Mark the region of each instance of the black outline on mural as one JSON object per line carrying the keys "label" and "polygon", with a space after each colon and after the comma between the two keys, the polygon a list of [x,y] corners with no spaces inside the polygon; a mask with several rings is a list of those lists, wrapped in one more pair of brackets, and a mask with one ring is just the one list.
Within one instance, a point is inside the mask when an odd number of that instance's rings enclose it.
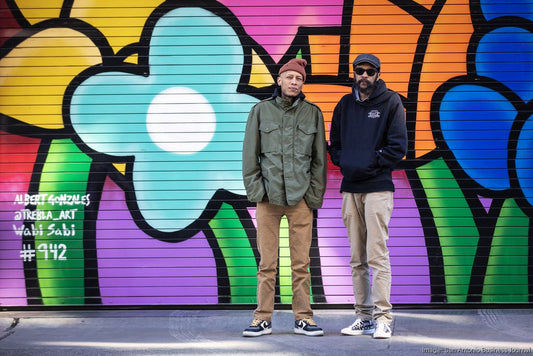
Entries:
{"label": "black outline on mural", "polygon": [[[115,57],[108,61],[104,58],[103,64],[91,67],[81,73],[77,78],[87,78],[98,73],[113,71],[118,71],[135,75],[149,77],[148,49],[152,31],[158,19],[170,11],[182,7],[196,7],[208,9],[231,25],[240,38],[245,35],[244,29],[236,26],[237,20],[227,8],[214,1],[204,0],[190,4],[177,0],[169,0],[157,7],[147,19],[145,27],[142,32],[139,42],[124,50],[121,57]],[[211,220],[216,212],[211,209],[210,202],[197,220],[181,230],[172,232],[165,232],[155,229],[148,224],[139,212],[134,191],[130,189],[125,191],[127,195],[127,201],[136,223],[144,232],[159,240],[169,242],[178,242],[183,241],[193,236],[204,228],[205,222]],[[107,158],[111,162],[124,162],[133,163],[134,157],[115,157],[95,152],[84,144],[80,138],[76,136],[75,141],[83,151],[92,157],[97,154]],[[69,98],[78,84],[77,79],[67,90],[65,95],[66,99],[64,103],[66,124],[70,127]],[[135,53],[138,48],[138,64],[131,64],[123,62],[125,54]],[[129,173],[126,177],[126,181],[131,181]],[[249,53],[246,46],[243,46],[245,53]]]}
{"label": "black outline on mural", "polygon": [[[115,157],[95,152],[81,141],[72,129],[69,120],[65,120],[65,128],[58,130],[46,130],[4,116],[0,118],[11,133],[27,136],[50,139],[71,138],[81,150],[90,156],[93,160],[87,192],[97,199],[101,196],[103,185],[107,176],[114,177],[113,181],[123,188],[127,196],[126,201],[130,208],[135,223],[147,234],[157,239],[168,242],[179,242],[189,238],[202,231],[212,248],[217,266],[217,278],[219,289],[219,303],[230,302],[229,281],[227,277],[227,268],[214,234],[205,224],[214,217],[222,202],[235,201],[243,202],[243,197],[221,190],[217,191],[197,221],[177,233],[165,233],[151,228],[139,214],[135,215],[139,210],[131,207],[132,202],[136,202],[131,181],[133,157]],[[100,50],[102,55],[102,64],[94,66],[80,73],[67,88],[63,105],[63,116],[69,118],[69,100],[74,89],[86,78],[99,72],[111,70],[119,70],[138,75],[149,76],[147,56],[142,56],[144,38],[149,41],[152,28],[145,27],[139,43],[127,46],[115,55],[105,38],[100,32],[80,20],[69,18],[65,20],[52,19],[44,21],[20,32],[19,36],[11,38],[3,47],[9,50],[32,35],[48,28],[66,27],[79,30],[92,40]],[[86,250],[85,286],[86,292],[86,304],[101,304],[98,282],[98,271],[96,255],[96,237],[89,236],[96,233],[96,219],[100,200],[94,200],[92,207],[86,213],[84,237],[84,246]],[[237,19],[223,6],[213,1],[204,1],[204,8],[208,8],[236,28],[240,38],[245,37],[245,33]],[[178,7],[173,5],[181,1],[167,1],[158,7],[149,18],[146,23]],[[32,301],[37,304],[41,303],[37,278],[28,275],[27,282],[35,281],[35,285],[28,285],[28,296],[32,296]],[[313,280],[317,285],[312,287],[318,301],[323,293],[320,275],[314,275]],[[119,162],[126,163],[127,168],[125,177],[110,166]],[[127,56],[139,53],[139,64],[129,64],[124,62]],[[258,54],[263,50],[253,40],[249,39]],[[29,273],[36,273],[35,263],[24,270]],[[185,4],[181,7],[201,7],[201,4]],[[249,215],[241,218],[241,222],[251,222]],[[314,234],[313,245],[317,250],[316,228]],[[258,254],[254,244],[251,244],[257,261]],[[68,16],[69,10],[62,9],[62,16]],[[245,55],[245,59],[251,64],[251,55]],[[316,271],[320,271],[319,260],[317,266],[311,266]],[[236,211],[240,211],[236,203],[232,204]],[[250,206],[250,202],[244,202],[244,207]],[[46,157],[46,152],[42,152],[41,158]],[[240,89],[245,92],[245,88],[241,85]],[[256,236],[251,236],[250,241],[254,240]],[[243,45],[245,52],[248,47]],[[38,185],[38,180],[32,181]],[[104,39],[99,43],[98,39]],[[318,256],[318,250],[314,253]]]}
{"label": "black outline on mural", "polygon": [[[42,304],[42,298],[37,271],[37,259],[33,259],[30,261],[25,261],[23,262],[28,305],[37,305]],[[39,145],[38,151],[28,190],[28,195],[37,194],[39,191],[39,184],[43,166],[44,166],[44,161],[49,149],[51,141],[49,140],[43,140]],[[22,243],[30,245],[32,249],[35,247],[35,238],[32,236],[23,236]],[[29,228],[33,225],[34,227],[34,222],[30,221],[25,221],[24,223],[25,227]],[[29,206],[28,208],[33,211],[37,208],[33,206]]]}
{"label": "black outline on mural", "polygon": [[[419,20],[423,26],[414,56],[407,98],[402,98],[407,112],[407,122],[409,134],[409,154],[397,169],[404,169],[413,192],[424,231],[430,275],[431,302],[446,302],[446,289],[441,248],[433,217],[415,168],[437,158],[443,157],[460,186],[473,214],[480,236],[477,255],[472,266],[472,271],[486,271],[486,261],[495,223],[505,197],[515,197],[519,206],[530,216],[533,214],[519,187],[511,162],[510,169],[511,189],[498,193],[487,191],[471,180],[461,168],[439,135],[439,128],[433,128],[433,118],[438,112],[438,108],[447,85],[456,85],[455,81],[474,80],[478,86],[480,81],[493,89],[501,84],[469,74],[464,77],[451,80],[438,89],[432,99],[431,119],[433,132],[438,148],[422,157],[415,158],[414,141],[419,81],[429,35],[446,0],[436,0],[430,11],[412,0],[388,0]],[[224,201],[232,206],[242,222],[258,263],[258,255],[255,245],[255,229],[246,208],[252,206],[244,197],[222,190],[217,191],[198,220],[179,232],[165,233],[155,230],[147,224],[138,211],[131,181],[133,158],[115,157],[94,152],[83,143],[71,128],[70,122],[65,119],[65,128],[60,130],[48,130],[24,123],[0,114],[0,126],[4,131],[23,136],[42,138],[30,185],[29,193],[38,191],[40,171],[52,139],[70,138],[93,159],[90,176],[96,179],[89,181],[87,192],[99,198],[107,176],[124,190],[128,206],[135,222],[142,231],[159,240],[173,243],[185,240],[200,232],[204,233],[213,251],[217,265],[219,303],[229,303],[229,281],[224,260],[214,234],[207,224],[214,216]],[[253,49],[271,72],[276,74],[281,64],[299,53],[309,61],[308,69],[312,74],[308,38],[310,34],[330,34],[340,36],[339,76],[310,76],[308,83],[326,83],[351,86],[349,55],[350,26],[354,0],[346,0],[344,4],[342,26],[327,28],[301,27],[289,49],[279,63],[275,63],[267,52],[249,36],[233,13],[223,5],[213,0],[198,1],[193,4],[189,1],[171,0],[160,4],[145,23],[151,23],[164,13],[179,7],[201,7],[213,12],[229,23],[239,36],[244,52],[244,67],[237,91],[262,99],[270,96],[275,85],[261,88],[248,86],[250,74]],[[83,21],[68,18],[74,1],[64,0],[59,19],[47,20],[32,26],[23,17],[14,0],[6,0],[7,5],[23,29],[15,36],[8,39],[0,49],[1,59],[19,43],[36,33],[48,28],[70,28],[86,35],[101,52],[102,64],[90,68],[77,76],[66,91],[63,106],[63,117],[69,118],[69,98],[76,86],[87,77],[101,71],[118,70],[138,75],[148,76],[147,56],[142,55],[153,28],[145,25],[139,42],[125,47],[115,54],[103,34]],[[471,56],[481,36],[495,26],[499,27],[503,24],[522,27],[531,31],[532,23],[519,17],[498,18],[487,22],[482,15],[479,0],[472,0],[470,4],[474,34],[467,54]],[[96,218],[100,199],[86,211],[84,247],[96,253]],[[323,296],[315,219],[313,232],[312,263],[312,286],[314,297]],[[93,265],[86,267],[86,296],[86,304],[98,304],[99,298],[96,258]],[[32,269],[27,261],[24,266],[28,296],[28,304],[41,304],[35,264]],[[529,226],[529,299],[533,301],[533,225]],[[513,130],[523,125],[533,111],[531,101],[517,106],[518,114]],[[479,302],[483,282],[472,273],[468,302]],[[478,195],[494,197],[493,203],[487,213],[478,199]],[[128,173],[124,176],[113,167],[111,163],[126,163]],[[139,54],[139,63],[135,65],[124,62],[131,54]],[[467,61],[468,73],[473,73],[473,61],[470,57]],[[517,137],[511,137],[510,142],[515,142]],[[23,243],[30,243],[29,239],[23,239]]]}
{"label": "black outline on mural", "polygon": [[[422,28],[414,55],[408,87],[407,98],[403,101],[406,112],[406,122],[409,139],[408,151],[405,161],[400,164],[400,169],[403,165],[411,187],[418,209],[425,238],[428,260],[431,294],[431,303],[447,302],[446,284],[444,277],[444,261],[434,218],[430,208],[426,194],[419,177],[416,169],[439,156],[434,150],[420,157],[416,157],[415,147],[416,137],[416,126],[418,110],[418,91],[420,83],[420,75],[423,65],[429,39],[436,21],[446,2],[445,0],[436,0],[430,10],[414,5],[415,14],[412,15],[422,24]],[[413,7],[413,2],[409,1],[402,6],[400,0],[392,1],[407,11]]]}
{"label": "black outline on mural", "polygon": [[[472,213],[479,235],[478,244],[473,262],[467,299],[467,303],[477,303],[482,302],[484,282],[486,275],[494,233],[505,199],[515,199],[518,206],[530,219],[528,245],[528,273],[529,279],[528,286],[529,302],[533,301],[533,279],[532,275],[533,253],[533,230],[532,223],[533,209],[523,194],[517,176],[514,163],[516,155],[516,145],[521,127],[533,112],[532,102],[524,103],[522,99],[509,88],[500,82],[488,77],[479,76],[476,71],[476,64],[475,59],[479,42],[486,34],[498,28],[507,27],[521,28],[533,33],[533,23],[522,17],[506,16],[500,17],[487,21],[483,14],[480,3],[472,0],[471,5],[472,22],[474,29],[467,52],[467,75],[456,77],[442,84],[434,93],[431,105],[431,124],[436,143],[442,156],[449,166],[452,173],[459,184]],[[443,97],[451,88],[464,84],[470,84],[491,89],[503,96],[515,107],[517,113],[510,132],[507,161],[510,184],[510,188],[500,191],[490,190],[480,185],[469,176],[458,163],[443,137],[440,127],[440,107]],[[493,199],[488,213],[481,203],[479,196],[487,197]]]}
{"label": "black outline on mural", "polygon": [[[0,126],[3,131],[22,136],[41,139],[29,187],[28,194],[39,194],[40,177],[51,142],[55,139],[70,139],[73,133],[66,127],[59,129],[46,129],[22,122],[0,113]],[[112,52],[104,36],[96,29],[77,19],[53,19],[43,21],[29,28],[21,29],[18,34],[5,41],[0,50],[0,59],[5,56],[18,45],[39,32],[54,28],[62,28],[71,29],[86,35],[88,39],[93,40],[96,46],[100,51],[102,58],[111,56]],[[37,272],[37,259],[30,261],[23,261],[28,305],[43,305]],[[85,270],[85,280],[86,296],[96,296],[94,292],[94,278],[89,269]],[[31,236],[24,236],[22,243],[35,246],[35,239]],[[85,252],[90,251],[89,240],[84,234],[83,242],[85,247],[89,247]],[[29,228],[35,223],[25,220],[24,225]],[[88,303],[97,303],[99,299],[89,298]],[[30,210],[35,210],[35,207],[30,207]]]}

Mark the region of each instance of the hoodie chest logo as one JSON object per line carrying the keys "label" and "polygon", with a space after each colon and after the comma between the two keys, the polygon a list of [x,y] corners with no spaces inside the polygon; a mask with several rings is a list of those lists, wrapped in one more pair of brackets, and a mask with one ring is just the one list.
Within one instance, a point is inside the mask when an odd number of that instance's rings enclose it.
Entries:
{"label": "hoodie chest logo", "polygon": [[368,118],[373,119],[377,119],[381,117],[381,112],[378,110],[371,110],[368,114]]}

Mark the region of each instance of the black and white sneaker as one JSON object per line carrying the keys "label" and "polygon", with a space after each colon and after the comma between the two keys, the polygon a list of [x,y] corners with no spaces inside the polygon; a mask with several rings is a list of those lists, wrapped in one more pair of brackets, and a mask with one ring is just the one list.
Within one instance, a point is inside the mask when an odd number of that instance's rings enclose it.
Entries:
{"label": "black and white sneaker", "polygon": [[301,319],[295,321],[294,333],[299,334],[310,336],[322,336],[324,333],[322,329],[316,325],[316,323],[311,319]]}
{"label": "black and white sneaker", "polygon": [[272,329],[271,322],[258,319],[254,319],[250,326],[246,328],[243,332],[243,336],[254,337],[270,334],[272,333]]}
{"label": "black and white sneaker", "polygon": [[345,335],[372,335],[375,331],[376,327],[373,320],[363,320],[358,318],[354,323],[347,327],[342,329],[341,333]]}

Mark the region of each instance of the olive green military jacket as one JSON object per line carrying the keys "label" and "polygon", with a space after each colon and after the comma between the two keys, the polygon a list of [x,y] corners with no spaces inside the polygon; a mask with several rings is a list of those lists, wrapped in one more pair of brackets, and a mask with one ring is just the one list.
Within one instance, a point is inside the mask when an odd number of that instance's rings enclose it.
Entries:
{"label": "olive green military jacket", "polygon": [[303,93],[291,106],[290,101],[283,99],[275,93],[273,97],[264,100],[256,104],[251,110],[248,118],[243,145],[242,162],[243,179],[248,199],[252,202],[262,202],[266,197],[271,204],[286,206],[296,205],[303,197],[310,208],[316,209],[322,206],[326,185],[327,160],[324,121],[321,110],[314,104],[304,99]]}

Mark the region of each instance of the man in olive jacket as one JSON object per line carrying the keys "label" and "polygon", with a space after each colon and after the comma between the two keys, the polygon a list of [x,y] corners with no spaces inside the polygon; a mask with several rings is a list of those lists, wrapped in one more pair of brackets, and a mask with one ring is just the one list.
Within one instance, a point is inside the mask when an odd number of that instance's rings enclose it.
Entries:
{"label": "man in olive jacket", "polygon": [[286,215],[289,226],[289,239],[292,275],[292,307],[295,318],[294,333],[312,336],[323,335],[323,331],[312,321],[313,313],[310,303],[310,275],[309,271],[310,259],[309,255],[312,239],[313,209],[321,208],[326,187],[327,149],[323,116],[321,110],[314,104],[306,100],[301,91],[306,77],[305,67],[307,63],[304,59],[296,59],[291,60],[280,69],[277,82],[281,90],[276,89],[272,97],[257,104],[252,108],[248,118],[243,146],[243,179],[248,199],[257,204],[256,216],[257,226],[257,247],[261,257],[257,277],[257,307],[254,313],[254,319],[250,326],[244,330],[243,336],[259,336],[272,333],[271,319],[274,308],[275,289],[278,260],[279,230],[282,217]]}

